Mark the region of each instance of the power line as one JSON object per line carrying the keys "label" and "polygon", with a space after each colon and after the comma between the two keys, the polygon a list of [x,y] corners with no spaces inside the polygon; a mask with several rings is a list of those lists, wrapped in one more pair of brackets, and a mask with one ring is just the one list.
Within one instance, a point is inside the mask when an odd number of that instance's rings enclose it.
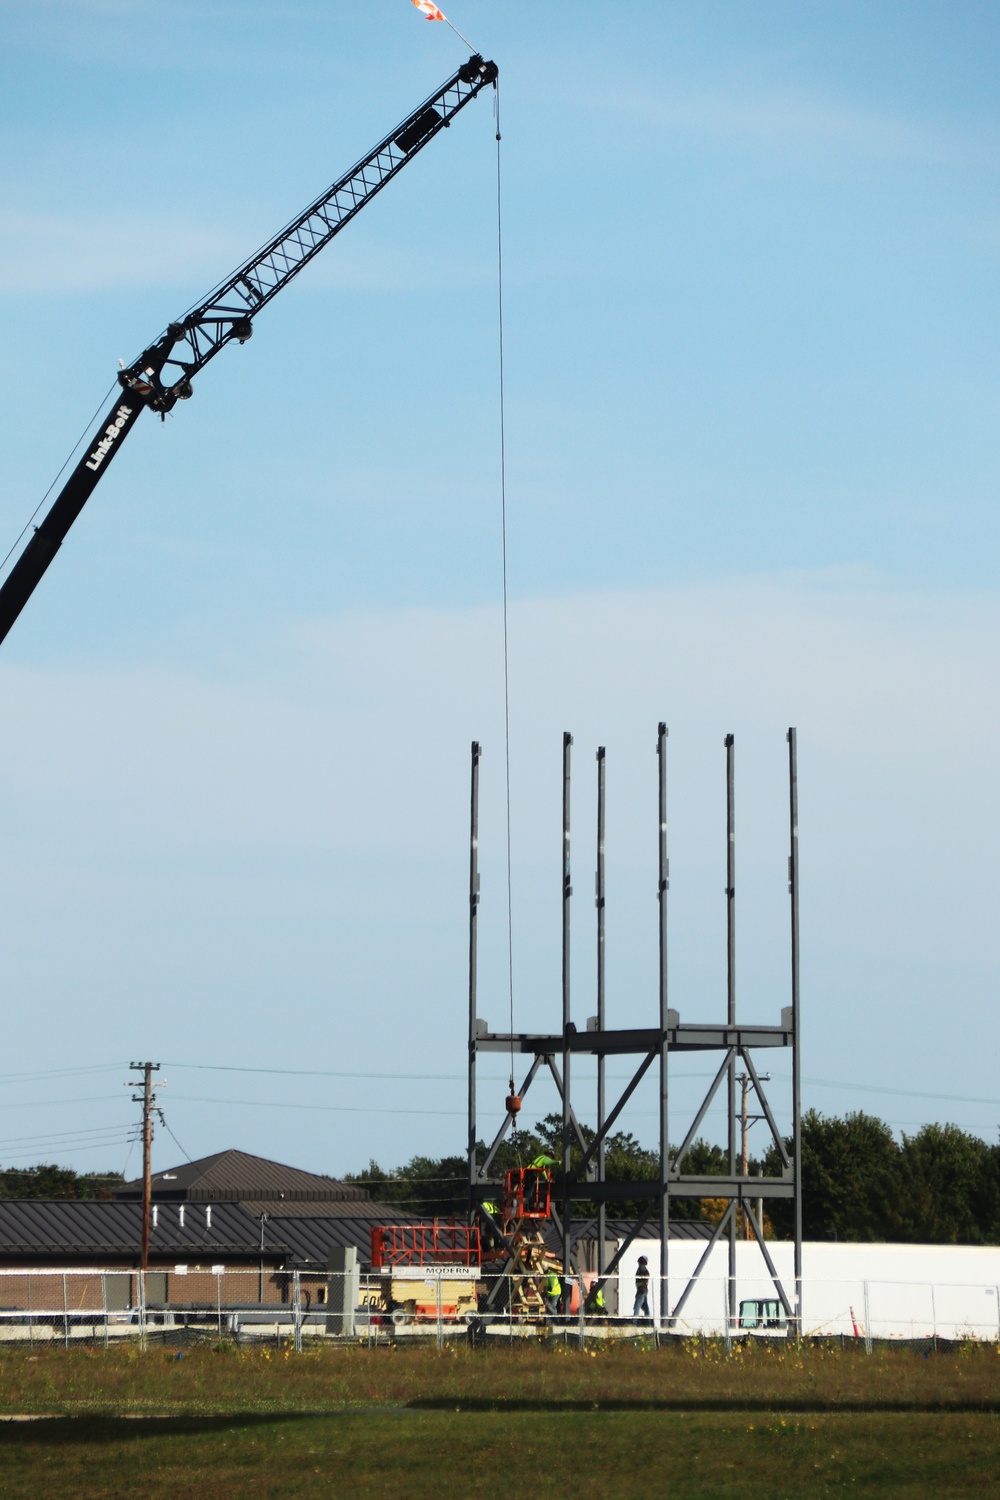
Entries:
{"label": "power line", "polygon": [[75,1140],[94,1139],[105,1136],[120,1136],[122,1125],[110,1127],[97,1127],[75,1131],[67,1131],[49,1134],[7,1138],[0,1140],[0,1151],[8,1146],[39,1146],[72,1144]]}
{"label": "power line", "polygon": [[33,1108],[51,1109],[57,1105],[119,1102],[119,1096],[112,1094],[96,1096],[81,1096],[70,1098],[59,1096],[53,1099],[34,1099],[19,1101],[6,1101],[0,1102],[0,1109],[12,1109],[19,1110]]}
{"label": "power line", "polygon": [[1000,1099],[984,1097],[968,1096],[886,1087],[878,1085],[850,1083],[812,1078],[803,1078],[811,1087],[827,1087],[867,1093],[950,1102],[995,1106],[1000,1106]]}
{"label": "power line", "polygon": [[190,1163],[193,1159],[178,1140],[166,1118],[164,1111],[161,1108],[158,1112],[163,1126],[185,1158]]}
{"label": "power line", "polygon": [[465,1081],[464,1075],[447,1075],[423,1073],[401,1073],[260,1067],[233,1065],[201,1064],[177,1062],[165,1062],[164,1066],[174,1069],[201,1071],[246,1073],[263,1075],[347,1079],[427,1082],[432,1081]]}
{"label": "power line", "polygon": [[[379,1081],[450,1082],[467,1082],[465,1075],[451,1074],[366,1072],[276,1068],[170,1062],[164,1065],[176,1069],[245,1073],[276,1076],[317,1077]],[[813,1087],[833,1088],[896,1096],[1000,1107],[1000,1098],[961,1095],[887,1087],[875,1084],[862,1084],[840,1080],[821,1079],[805,1075],[803,1081]],[[672,1074],[671,1083],[676,1084],[713,1077],[709,1072],[685,1072]],[[482,1075],[484,1082],[506,1083],[505,1079],[499,1075],[493,1077]],[[609,1075],[620,1081],[629,1081],[631,1074]]]}
{"label": "power line", "polygon": [[117,381],[113,381],[95,411],[71,449],[61,467],[24,525],[21,531],[0,564],[0,573],[4,569],[19,544],[33,523],[35,518],[70,463],[100,414]]}
{"label": "power line", "polygon": [[[345,1080],[401,1082],[466,1082],[465,1075],[421,1072],[405,1073],[375,1071],[281,1068],[243,1065],[213,1064],[173,1061],[164,1065],[178,1070],[299,1078],[317,1077]],[[843,1080],[833,1080],[804,1075],[803,1081],[813,1088],[826,1088],[880,1095],[1000,1108],[1000,1098],[909,1089]],[[61,1069],[0,1075],[0,1083],[15,1083],[121,1071],[122,1063],[81,1068]],[[83,1104],[107,1102],[118,1096],[111,1094],[47,1100],[0,1101],[0,1108],[51,1108],[53,1104]],[[671,1080],[674,1087],[713,1076],[706,1073],[676,1071]],[[482,1075],[482,1082],[503,1085],[508,1081],[500,1075]],[[628,1081],[629,1074],[611,1076],[620,1081]],[[229,1102],[204,1100],[198,1102]]]}
{"label": "power line", "polygon": [[465,1110],[426,1110],[384,1107],[380,1104],[364,1106],[345,1106],[276,1101],[213,1098],[201,1096],[184,1096],[173,1094],[173,1098],[179,1101],[224,1105],[234,1105],[251,1108],[269,1108],[327,1112],[343,1112],[355,1114],[371,1114],[414,1115],[435,1117],[452,1116],[464,1118]]}
{"label": "power line", "polygon": [[124,1066],[123,1062],[112,1064],[19,1073],[0,1074],[0,1083],[9,1082],[21,1082],[36,1081],[51,1078],[59,1078],[101,1073],[120,1072]]}
{"label": "power line", "polygon": [[[82,1152],[100,1150],[110,1152],[114,1148],[128,1143],[129,1137],[123,1136],[116,1139],[96,1143],[79,1145],[72,1148],[74,1152]],[[35,1148],[31,1150],[23,1150],[9,1154],[5,1153],[5,1158],[8,1163],[18,1161],[30,1161],[38,1164],[39,1149]]]}
{"label": "power line", "polygon": [[349,1184],[369,1188],[418,1185],[425,1186],[460,1183],[468,1181],[466,1175],[440,1178],[430,1177],[418,1177],[406,1178],[393,1175],[382,1178],[366,1179],[363,1174],[352,1174],[342,1179]]}
{"label": "power line", "polygon": [[123,1181],[127,1181],[127,1175],[128,1167],[137,1138],[135,1131],[133,1131],[128,1138],[128,1144],[129,1148],[125,1160],[121,1175]]}

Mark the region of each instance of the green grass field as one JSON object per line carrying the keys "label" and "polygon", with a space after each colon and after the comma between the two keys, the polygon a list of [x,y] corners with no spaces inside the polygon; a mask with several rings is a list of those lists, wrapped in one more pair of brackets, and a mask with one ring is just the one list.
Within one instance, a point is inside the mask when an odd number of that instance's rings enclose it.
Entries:
{"label": "green grass field", "polygon": [[850,1492],[891,1496],[997,1494],[1000,1490],[1000,1350],[968,1345],[934,1355],[907,1348],[874,1351],[737,1345],[728,1358],[721,1347],[691,1343],[663,1348],[619,1347],[589,1351],[535,1346],[480,1350],[343,1348],[303,1353],[202,1347],[177,1351],[22,1350],[0,1354],[0,1412],[36,1420],[0,1423],[2,1496],[286,1496],[439,1496],[452,1491],[473,1499],[517,1490],[536,1497],[712,1496],[745,1493],[773,1497]]}

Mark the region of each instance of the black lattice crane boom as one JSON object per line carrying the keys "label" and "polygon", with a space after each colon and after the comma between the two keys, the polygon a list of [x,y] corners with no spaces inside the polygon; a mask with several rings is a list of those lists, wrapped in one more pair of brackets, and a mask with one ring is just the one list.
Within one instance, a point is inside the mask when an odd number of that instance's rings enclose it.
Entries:
{"label": "black lattice crane boom", "polygon": [[132,426],[146,407],[165,415],[177,402],[193,395],[192,380],[224,346],[235,341],[242,344],[252,336],[254,318],[437,133],[448,126],[461,109],[498,78],[496,65],[476,54],[354,166],[180,320],[170,323],[162,335],[118,374],[121,391],[77,464],[0,588],[0,642],[6,637]]}

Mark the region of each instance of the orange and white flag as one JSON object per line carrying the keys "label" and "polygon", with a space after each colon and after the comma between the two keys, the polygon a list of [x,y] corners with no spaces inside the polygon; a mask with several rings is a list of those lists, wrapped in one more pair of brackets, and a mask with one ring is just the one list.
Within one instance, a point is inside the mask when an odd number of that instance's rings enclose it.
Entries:
{"label": "orange and white flag", "polygon": [[443,12],[432,0],[412,0],[412,3],[425,18],[430,21],[444,22],[466,46],[473,50],[471,45],[468,41]]}

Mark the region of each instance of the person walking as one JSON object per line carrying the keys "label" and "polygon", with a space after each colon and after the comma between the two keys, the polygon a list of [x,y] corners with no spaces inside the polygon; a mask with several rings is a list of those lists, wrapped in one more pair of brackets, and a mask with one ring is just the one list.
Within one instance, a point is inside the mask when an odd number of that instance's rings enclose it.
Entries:
{"label": "person walking", "polygon": [[643,1316],[647,1318],[651,1317],[648,1298],[649,1276],[647,1256],[640,1256],[638,1262],[635,1278],[635,1297],[633,1313],[634,1319]]}

